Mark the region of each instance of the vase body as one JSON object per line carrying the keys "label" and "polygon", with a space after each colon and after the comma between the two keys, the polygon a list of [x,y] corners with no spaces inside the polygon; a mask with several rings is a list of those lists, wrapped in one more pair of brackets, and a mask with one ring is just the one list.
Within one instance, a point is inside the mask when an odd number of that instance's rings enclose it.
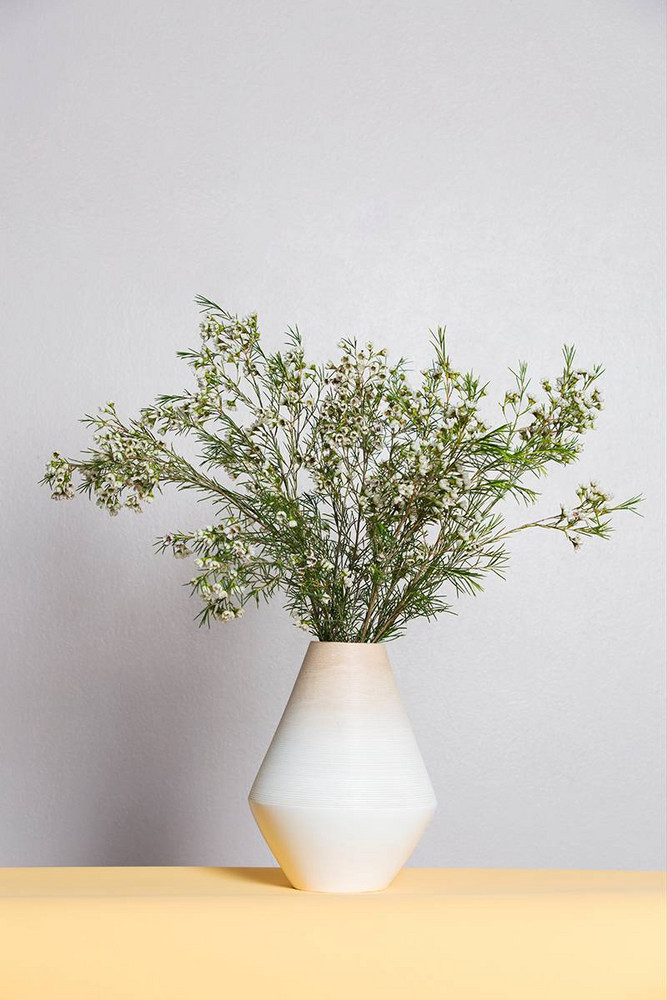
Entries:
{"label": "vase body", "polygon": [[384,644],[334,643],[311,642],[284,713],[251,790],[248,802],[266,842],[294,888],[326,892],[361,892],[382,890],[391,882],[417,844],[436,807],[434,792],[407,716],[402,706]]}

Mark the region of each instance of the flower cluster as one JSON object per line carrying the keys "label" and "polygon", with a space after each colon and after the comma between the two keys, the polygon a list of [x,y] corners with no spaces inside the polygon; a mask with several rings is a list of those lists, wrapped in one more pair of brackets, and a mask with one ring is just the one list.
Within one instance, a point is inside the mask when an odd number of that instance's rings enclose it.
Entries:
{"label": "flower cluster", "polygon": [[56,500],[71,499],[74,495],[74,490],[72,482],[72,478],[75,467],[55,451],[46,467],[44,481],[51,491],[51,495],[52,499]]}
{"label": "flower cluster", "polygon": [[224,363],[248,367],[251,362],[254,348],[258,345],[259,335],[257,324],[257,316],[253,314],[242,320],[217,310],[217,313],[208,313],[200,325],[200,330],[204,353],[214,364]]}
{"label": "flower cluster", "polygon": [[[123,507],[139,511],[165,483],[196,491],[213,502],[217,520],[202,530],[167,534],[157,547],[196,564],[189,585],[202,601],[201,622],[239,618],[247,602],[268,599],[279,590],[298,626],[328,641],[383,641],[401,634],[410,620],[451,610],[446,594],[478,593],[488,573],[502,574],[507,560],[506,537],[533,526],[558,531],[577,548],[586,536],[607,537],[613,511],[636,509],[638,496],[617,505],[594,482],[578,490],[576,506],[540,520],[506,528],[498,505],[507,498],[529,504],[538,497],[530,483],[552,464],[574,461],[602,403],[595,383],[602,371],[577,369],[573,349],[565,348],[563,371],[534,394],[524,364],[514,374],[514,386],[503,395],[500,422],[490,425],[480,412],[486,388],[472,373],[457,372],[450,363],[442,329],[433,336],[434,360],[413,385],[403,362],[389,363],[386,351],[348,339],[339,343],[339,357],[322,366],[307,362],[298,330],[289,330],[287,350],[268,354],[262,349],[256,316],[236,317],[201,299],[204,311],[199,348],[181,352],[194,377],[194,387],[181,394],[160,396],[133,421],[122,422],[112,402],[86,421],[93,428],[94,446],[81,460],[67,460],[54,452],[44,478],[56,500],[74,495],[73,474],[80,476],[80,487],[113,515]],[[172,438],[191,434],[198,446],[200,461],[193,464],[177,451]]]}
{"label": "flower cluster", "polygon": [[[531,420],[521,429],[520,434],[525,443],[538,441],[542,444],[550,442],[562,443],[567,436],[580,435],[594,428],[596,415],[604,407],[600,391],[594,384],[601,374],[603,369],[597,367],[589,371],[574,368],[575,357],[573,348],[566,348],[565,353],[565,370],[554,382],[543,378],[541,385],[546,395],[545,401],[539,404],[532,399]],[[565,461],[570,461],[576,456],[577,444],[573,443],[574,452],[567,454]]]}
{"label": "flower cluster", "polygon": [[98,506],[114,517],[124,507],[140,514],[143,505],[152,501],[160,484],[162,463],[161,446],[143,424],[135,423],[128,427],[123,424],[118,417],[114,402],[109,402],[94,416],[87,416],[84,421],[93,428],[93,439],[96,447],[93,453],[93,460],[79,467],[82,474],[83,486],[89,495],[94,496]]}
{"label": "flower cluster", "polygon": [[602,491],[594,481],[586,485],[582,485],[576,490],[578,501],[578,505],[569,510],[561,505],[560,513],[556,520],[556,526],[561,529],[576,551],[581,545],[585,535],[605,535],[608,527],[606,519],[613,509],[610,505],[611,495]]}

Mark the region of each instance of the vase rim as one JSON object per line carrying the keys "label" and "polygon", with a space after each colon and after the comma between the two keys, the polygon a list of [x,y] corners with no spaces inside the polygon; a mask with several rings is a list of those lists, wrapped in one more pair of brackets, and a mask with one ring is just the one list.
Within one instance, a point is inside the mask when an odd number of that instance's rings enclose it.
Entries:
{"label": "vase rim", "polygon": [[335,646],[344,647],[357,647],[364,648],[385,646],[385,642],[350,642],[344,641],[340,642],[332,641],[324,641],[316,639],[312,639],[310,642],[311,645],[335,647]]}

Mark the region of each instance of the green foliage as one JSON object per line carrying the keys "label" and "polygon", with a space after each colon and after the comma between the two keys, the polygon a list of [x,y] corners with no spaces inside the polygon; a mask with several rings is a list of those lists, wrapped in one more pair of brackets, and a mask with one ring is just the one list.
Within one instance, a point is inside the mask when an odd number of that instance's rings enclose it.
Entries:
{"label": "green foliage", "polygon": [[[497,506],[507,498],[529,505],[539,496],[530,484],[554,463],[565,465],[579,457],[582,433],[591,428],[602,403],[596,384],[602,369],[576,369],[574,348],[564,348],[564,368],[556,380],[542,380],[540,399],[533,395],[524,363],[513,373],[514,385],[501,401],[499,423],[491,427],[481,419],[480,404],[488,389],[471,373],[459,373],[450,364],[442,328],[433,335],[433,359],[415,388],[409,383],[404,360],[390,365],[384,351],[346,339],[339,344],[340,358],[321,367],[306,361],[298,329],[289,331],[286,351],[267,355],[261,347],[256,315],[241,319],[200,298],[203,313],[200,348],[179,353],[194,373],[195,387],[181,394],[161,396],[135,419],[123,424],[112,402],[84,420],[93,430],[94,446],[77,461],[54,454],[44,478],[56,500],[74,496],[74,475],[79,476],[79,488],[114,516],[124,507],[139,512],[165,484],[196,491],[213,503],[216,520],[203,531],[170,533],[157,544],[180,558],[194,557],[197,572],[189,584],[202,600],[201,623],[240,617],[245,603],[282,592],[288,609],[300,626],[323,641],[383,642],[402,634],[408,621],[449,611],[448,596],[478,593],[488,573],[502,575],[507,560],[504,539],[531,526],[559,531],[577,548],[586,536],[608,537],[612,512],[637,509],[639,496],[615,505],[596,483],[580,487],[574,508],[506,530]],[[173,438],[192,434],[199,446],[200,463],[194,466],[176,451]]]}

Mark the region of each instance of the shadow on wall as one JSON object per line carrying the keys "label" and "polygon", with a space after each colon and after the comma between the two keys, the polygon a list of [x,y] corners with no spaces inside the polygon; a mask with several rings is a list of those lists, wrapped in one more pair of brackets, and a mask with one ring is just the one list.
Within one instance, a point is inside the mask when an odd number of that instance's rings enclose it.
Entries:
{"label": "shadow on wall", "polygon": [[[285,622],[285,643],[275,641],[277,621],[260,630],[253,610],[241,622],[200,630],[191,620],[198,609],[177,584],[184,579],[183,568],[148,554],[128,560],[136,528],[115,545],[111,536],[72,518],[64,532],[52,526],[51,544],[43,551],[30,599],[37,611],[31,626],[19,624],[19,645],[31,655],[16,667],[8,766],[12,807],[1,843],[4,865],[209,865],[272,864],[245,800],[298,669],[286,640],[292,628]],[[145,550],[152,537],[143,524],[135,551]],[[278,607],[259,609],[263,617],[278,618]]]}

